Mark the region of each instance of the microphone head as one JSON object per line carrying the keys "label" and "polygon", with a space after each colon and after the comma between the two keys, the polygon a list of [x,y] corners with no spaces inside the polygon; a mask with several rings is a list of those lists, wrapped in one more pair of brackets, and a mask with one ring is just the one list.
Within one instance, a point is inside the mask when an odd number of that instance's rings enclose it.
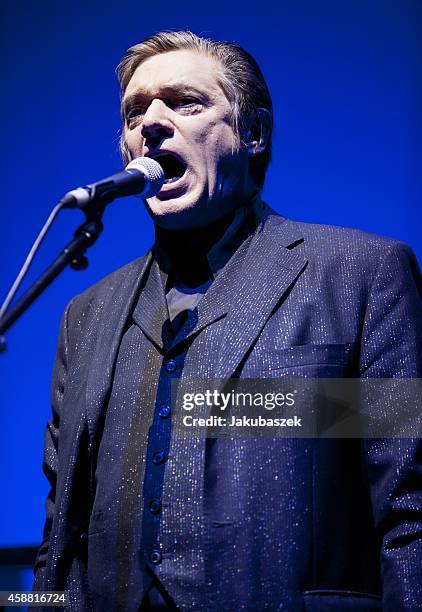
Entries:
{"label": "microphone head", "polygon": [[133,160],[126,166],[125,170],[135,170],[143,173],[148,180],[146,187],[142,193],[140,194],[142,198],[149,198],[155,196],[161,189],[164,183],[165,177],[164,172],[160,164],[156,160],[146,157],[138,157]]}

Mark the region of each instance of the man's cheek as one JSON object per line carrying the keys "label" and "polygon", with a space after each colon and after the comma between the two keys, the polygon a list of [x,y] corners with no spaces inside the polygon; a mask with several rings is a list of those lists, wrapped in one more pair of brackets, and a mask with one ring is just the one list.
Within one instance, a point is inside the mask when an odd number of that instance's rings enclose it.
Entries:
{"label": "man's cheek", "polygon": [[143,140],[140,136],[138,130],[138,135],[132,132],[126,131],[125,136],[126,148],[132,159],[142,155]]}

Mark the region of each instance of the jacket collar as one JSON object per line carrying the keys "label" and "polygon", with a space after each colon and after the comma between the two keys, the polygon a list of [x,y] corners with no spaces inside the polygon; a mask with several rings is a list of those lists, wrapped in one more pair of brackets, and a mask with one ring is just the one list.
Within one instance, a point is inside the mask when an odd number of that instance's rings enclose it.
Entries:
{"label": "jacket collar", "polygon": [[171,333],[166,325],[168,313],[164,291],[157,265],[153,260],[147,282],[142,292],[133,316],[135,321],[143,331],[161,350],[176,346],[180,342],[200,333],[205,327],[226,316],[227,320],[220,361],[217,369],[218,375],[222,377],[237,366],[242,357],[261,330],[275,306],[305,267],[307,261],[294,250],[304,239],[295,224],[273,212],[271,208],[264,204],[261,213],[261,221],[255,233],[246,239],[226,265],[202,298],[186,325],[179,331],[175,338],[171,340]]}

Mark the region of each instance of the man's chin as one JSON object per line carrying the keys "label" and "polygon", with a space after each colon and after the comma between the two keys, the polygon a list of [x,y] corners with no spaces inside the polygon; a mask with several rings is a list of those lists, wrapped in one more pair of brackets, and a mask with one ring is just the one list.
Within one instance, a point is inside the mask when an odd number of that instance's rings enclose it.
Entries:
{"label": "man's chin", "polygon": [[154,223],[155,224],[165,229],[183,230],[200,224],[200,216],[198,203],[198,199],[191,194],[186,194],[175,197],[162,199],[160,194],[151,199],[146,200],[147,209]]}

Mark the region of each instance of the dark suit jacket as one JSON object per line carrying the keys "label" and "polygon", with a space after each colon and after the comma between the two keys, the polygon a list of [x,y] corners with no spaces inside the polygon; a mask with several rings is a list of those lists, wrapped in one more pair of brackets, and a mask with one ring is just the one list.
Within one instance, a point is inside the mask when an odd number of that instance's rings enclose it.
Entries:
{"label": "dark suit jacket", "polygon": [[[203,521],[201,529],[189,522],[182,497],[170,513],[166,523],[174,537],[167,546],[176,546],[174,558],[157,569],[159,578],[182,610],[311,610],[422,610],[422,498],[422,450],[417,439],[366,440],[254,439],[242,440],[209,440],[194,448],[190,457],[197,457],[199,480],[179,469],[180,487],[201,498]],[[194,375],[204,361],[208,377],[272,378],[290,375],[312,377],[421,377],[422,367],[422,317],[420,272],[411,250],[403,243],[353,230],[292,222],[270,213],[234,271],[222,272],[198,305],[198,320],[192,334],[200,338],[186,371]],[[95,453],[108,400],[119,343],[137,298],[151,255],[147,255],[108,276],[71,302],[63,316],[53,381],[53,417],[47,428],[44,469],[53,487],[48,499],[45,531],[36,566],[36,589],[70,590],[71,610],[106,609],[113,596],[113,579],[101,582],[97,578],[119,563],[109,546],[112,518],[107,507],[92,516],[95,493]],[[157,294],[145,296],[139,325],[147,341],[160,350],[162,319],[165,315],[163,290],[157,287]],[[177,547],[178,528],[193,531],[182,552]],[[191,569],[192,581],[178,582],[178,568]],[[139,593],[131,591],[126,609],[137,610]],[[202,551],[194,563],[189,547]],[[181,461],[185,447],[179,446]]]}

